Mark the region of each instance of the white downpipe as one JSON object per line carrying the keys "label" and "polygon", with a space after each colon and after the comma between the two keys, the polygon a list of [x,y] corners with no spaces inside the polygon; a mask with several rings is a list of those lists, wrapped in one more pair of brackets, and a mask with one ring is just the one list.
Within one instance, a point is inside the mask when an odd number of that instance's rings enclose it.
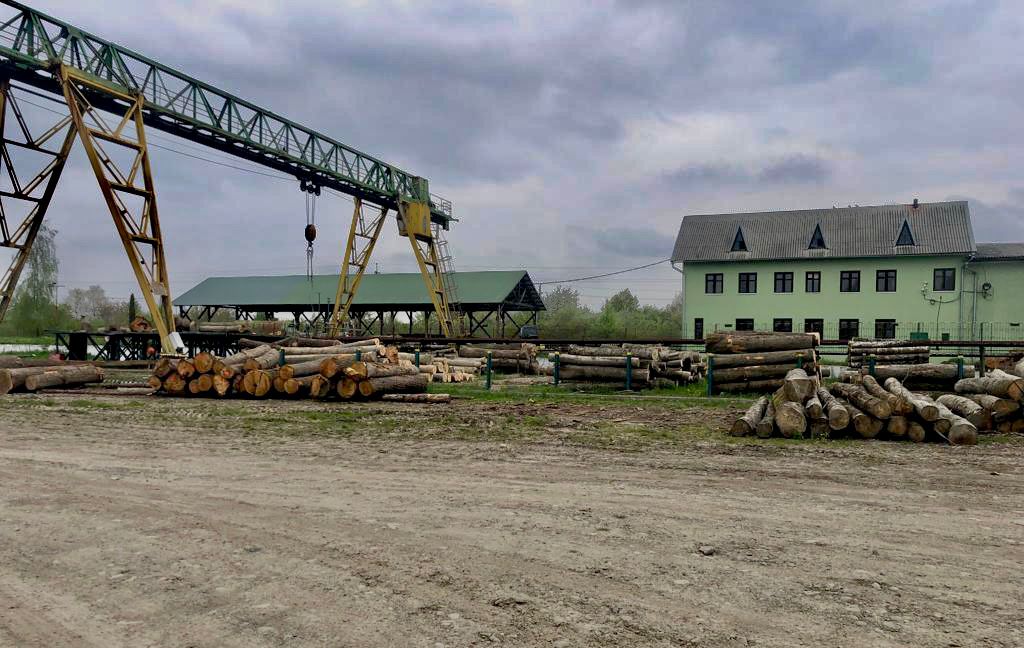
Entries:
{"label": "white downpipe", "polygon": [[677,267],[675,261],[671,261],[671,267],[681,274],[681,321],[682,325],[681,336],[683,339],[687,338],[687,325],[686,302],[685,271],[684,266]]}

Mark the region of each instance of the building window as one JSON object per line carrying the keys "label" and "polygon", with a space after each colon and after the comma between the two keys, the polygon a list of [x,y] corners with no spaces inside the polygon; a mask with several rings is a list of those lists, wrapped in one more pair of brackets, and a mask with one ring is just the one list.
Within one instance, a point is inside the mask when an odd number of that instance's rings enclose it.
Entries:
{"label": "building window", "polygon": [[878,270],[876,276],[876,292],[896,292],[896,270]]}
{"label": "building window", "polygon": [[809,293],[819,293],[821,289],[821,273],[818,271],[807,271],[805,278],[805,291]]}
{"label": "building window", "polygon": [[792,332],[792,319],[788,318],[775,318],[773,321],[773,332],[783,332],[787,333]]}
{"label": "building window", "polygon": [[901,228],[900,232],[896,241],[895,246],[915,246],[915,241],[907,221],[905,220]]}
{"label": "building window", "polygon": [[695,318],[694,323],[694,335],[695,339],[704,339],[704,322],[703,318]]}
{"label": "building window", "polygon": [[855,319],[839,319],[839,339],[842,341],[846,341],[858,337],[859,333],[859,320]]}
{"label": "building window", "polygon": [[793,272],[776,272],[774,276],[775,284],[775,293],[789,293],[793,292]]}
{"label": "building window", "polygon": [[745,318],[738,318],[735,322],[735,331],[754,331],[754,320]]}
{"label": "building window", "polygon": [[817,224],[808,247],[808,249],[827,249],[821,230],[820,224]]}
{"label": "building window", "polygon": [[739,273],[739,293],[757,293],[757,273]]}
{"label": "building window", "polygon": [[823,337],[824,333],[824,319],[805,319],[804,324],[804,331],[807,333],[817,333],[818,335]]}
{"label": "building window", "polygon": [[744,252],[748,251],[748,249],[741,228],[738,228],[736,232],[732,246],[730,252]]}
{"label": "building window", "polygon": [[860,271],[841,271],[840,275],[840,288],[841,292],[860,292]]}
{"label": "building window", "polygon": [[875,321],[875,339],[895,339],[896,335],[896,321],[893,319],[879,319]]}
{"label": "building window", "polygon": [[955,290],[955,268],[941,268],[934,270],[933,279],[933,291],[951,291]]}
{"label": "building window", "polygon": [[706,294],[718,294],[723,293],[724,287],[724,275],[721,273],[709,273],[705,275],[705,290]]}

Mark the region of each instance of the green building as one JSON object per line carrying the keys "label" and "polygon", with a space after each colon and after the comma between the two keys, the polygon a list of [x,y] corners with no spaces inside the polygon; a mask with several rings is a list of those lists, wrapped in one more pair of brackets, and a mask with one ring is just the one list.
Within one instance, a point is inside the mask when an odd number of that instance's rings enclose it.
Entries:
{"label": "green building", "polygon": [[1024,302],[1017,291],[1024,289],[1024,243],[975,244],[968,202],[917,203],[912,204],[770,212],[684,216],[671,260],[682,276],[683,304],[683,337],[703,337],[707,332],[730,330],[817,331],[826,339],[911,337],[1014,340],[1024,339]]}

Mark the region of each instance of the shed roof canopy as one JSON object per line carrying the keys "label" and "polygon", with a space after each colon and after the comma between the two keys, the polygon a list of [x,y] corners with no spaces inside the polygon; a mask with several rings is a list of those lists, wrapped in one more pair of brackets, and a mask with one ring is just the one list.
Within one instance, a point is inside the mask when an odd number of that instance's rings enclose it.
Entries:
{"label": "shed roof canopy", "polygon": [[[220,306],[272,311],[319,310],[321,305],[332,306],[339,279],[338,275],[318,275],[310,279],[304,275],[273,276],[209,277],[174,300],[176,306]],[[462,310],[491,310],[500,304],[507,310],[544,310],[544,305],[527,271],[458,272],[453,275]],[[421,273],[364,274],[353,307],[356,311],[399,310],[433,310]]]}
{"label": "shed roof canopy", "polygon": [[[967,201],[947,202],[855,207],[747,213],[687,215],[682,220],[672,257],[674,262],[731,261],[824,258],[877,257],[881,256],[967,254],[976,250]],[[911,234],[913,244],[896,246],[905,222]],[[809,245],[818,227],[828,248]],[[741,229],[745,251],[733,251],[735,239]]]}

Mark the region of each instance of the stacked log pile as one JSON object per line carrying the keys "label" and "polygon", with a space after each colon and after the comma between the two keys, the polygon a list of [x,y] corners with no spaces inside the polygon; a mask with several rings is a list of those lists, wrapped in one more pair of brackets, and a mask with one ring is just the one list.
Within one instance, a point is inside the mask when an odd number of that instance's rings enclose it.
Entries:
{"label": "stacked log pile", "polygon": [[34,366],[20,366],[25,363],[7,362],[13,367],[0,369],[0,395],[16,392],[32,392],[55,387],[80,387],[102,382],[104,377],[103,368],[89,364],[66,364],[59,361],[45,361],[49,364],[42,365],[30,363]]}
{"label": "stacked log pile", "polygon": [[342,399],[375,398],[390,394],[424,394],[431,377],[409,361],[399,357],[397,348],[380,346],[378,340],[344,344],[292,346],[293,340],[282,346],[261,345],[245,349],[236,354],[221,359],[203,351],[191,358],[175,359],[163,358],[157,362],[149,382],[151,387],[161,393],[180,396],[218,397]]}
{"label": "stacked log pile", "polygon": [[1021,406],[1024,401],[1024,361],[1014,366],[1014,373],[997,370],[988,371],[985,376],[965,378],[957,382],[954,389],[955,394],[941,396],[938,400],[955,413],[975,422],[980,430],[987,430],[1005,434],[1010,433],[1024,433],[1024,411]]}
{"label": "stacked log pile", "polygon": [[812,334],[758,332],[711,333],[706,339],[711,386],[713,392],[773,392],[782,386],[789,371],[795,368],[802,368],[810,376],[819,377],[818,335]]}
{"label": "stacked log pile", "polygon": [[428,376],[429,381],[441,383],[456,383],[474,381],[483,369],[485,358],[472,358],[450,357],[425,353],[420,353],[418,357],[415,353],[401,353],[397,354],[400,361],[409,363],[415,366],[417,359],[419,371]]}
{"label": "stacked log pile", "polygon": [[929,346],[907,340],[881,340],[853,339],[848,342],[848,365],[853,368],[858,368],[868,366],[870,357],[875,356],[876,364],[889,366],[926,364],[930,363],[930,350]]}
{"label": "stacked log pile", "polygon": [[537,361],[537,346],[529,343],[496,343],[484,345],[463,345],[458,348],[457,357],[464,359],[481,360],[485,361],[490,352],[492,371],[525,374],[539,374],[539,365]]}
{"label": "stacked log pile", "polygon": [[972,365],[964,365],[962,369],[956,364],[914,364],[912,365],[876,365],[873,369],[867,365],[855,370],[844,371],[840,378],[845,382],[856,382],[864,375],[872,375],[877,381],[883,381],[889,378],[895,378],[907,387],[913,389],[929,391],[951,391],[958,380],[962,378],[973,378],[976,372]]}
{"label": "stacked log pile", "polygon": [[[934,400],[927,395],[910,391],[898,379],[891,377],[880,383],[870,375],[862,376],[858,383],[834,383],[828,390],[817,386],[809,397],[801,380],[794,381],[792,374],[787,376],[782,387],[773,396],[760,398],[735,422],[730,431],[735,436],[756,435],[766,437],[776,435],[792,438],[880,438],[918,442],[939,441],[955,445],[972,445],[976,443],[979,429],[987,429],[994,417],[980,403],[965,397],[946,394]],[[968,383],[963,386],[964,391],[994,388]],[[1009,381],[999,380],[993,382],[1005,388]],[[1020,380],[1020,391],[1024,394],[1024,380]]]}
{"label": "stacked log pile", "polygon": [[624,344],[620,346],[607,345],[594,347],[579,345],[568,345],[567,352],[558,354],[560,380],[572,381],[625,383],[627,375],[627,356],[630,366],[630,375],[633,386],[641,388],[659,386],[676,386],[698,381],[703,377],[706,366],[699,353],[671,349],[666,347],[634,344]]}

